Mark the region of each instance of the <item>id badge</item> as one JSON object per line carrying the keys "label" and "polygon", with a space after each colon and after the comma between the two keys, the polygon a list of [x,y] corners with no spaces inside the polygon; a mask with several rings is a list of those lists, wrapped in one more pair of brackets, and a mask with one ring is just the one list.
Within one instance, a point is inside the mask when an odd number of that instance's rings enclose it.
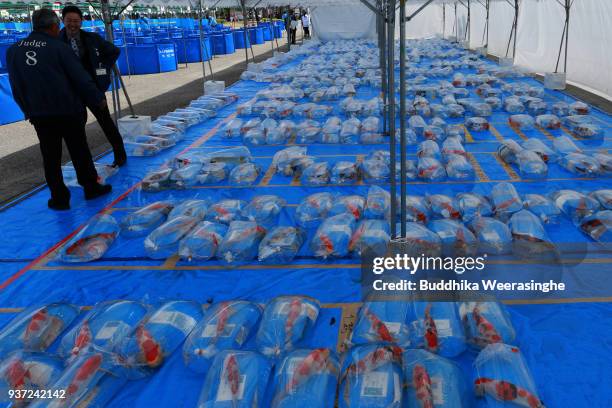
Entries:
{"label": "id badge", "polygon": [[107,70],[104,68],[100,68],[96,69],[96,75],[100,76],[105,75],[107,75]]}

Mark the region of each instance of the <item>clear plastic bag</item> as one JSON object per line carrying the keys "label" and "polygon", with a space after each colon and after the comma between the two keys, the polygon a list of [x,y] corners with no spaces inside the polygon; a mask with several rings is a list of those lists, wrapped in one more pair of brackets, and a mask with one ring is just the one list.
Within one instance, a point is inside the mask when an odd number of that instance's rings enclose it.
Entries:
{"label": "clear plastic bag", "polygon": [[421,158],[428,157],[433,158],[438,160],[441,158],[441,154],[440,149],[438,145],[435,141],[431,140],[426,140],[418,144],[417,151],[417,157]]}
{"label": "clear plastic bag", "polygon": [[[406,253],[410,256],[421,256],[421,255],[434,257],[441,256],[441,241],[437,234],[432,231],[421,224],[416,222],[406,222],[406,237],[397,239],[396,241],[402,249],[402,253]],[[401,231],[401,226],[399,223],[395,226],[397,231]]]}
{"label": "clear plastic bag", "polygon": [[435,181],[442,180],[446,178],[446,170],[440,161],[432,157],[421,157],[418,162],[417,169],[419,178],[425,180],[431,181]]}
{"label": "clear plastic bag", "polygon": [[405,376],[408,385],[405,397],[410,408],[423,407],[448,408],[458,408],[467,407],[466,399],[467,391],[466,383],[461,370],[455,363],[451,361],[423,350],[406,350],[403,355]]}
{"label": "clear plastic bag", "polygon": [[449,178],[455,180],[473,180],[475,176],[475,172],[471,163],[463,156],[453,154],[448,156],[447,157],[446,172]]}
{"label": "clear plastic bag", "polygon": [[315,162],[310,165],[303,170],[301,178],[302,185],[319,185],[328,184],[330,180],[330,173],[329,166],[328,162]]}
{"label": "clear plastic bag", "polygon": [[474,382],[474,392],[477,398],[485,398],[487,408],[501,408],[509,405],[539,408],[544,408],[544,403],[540,400],[531,374],[518,348],[505,344],[491,344],[479,353],[474,363],[476,374]]}
{"label": "clear plastic bag", "polygon": [[272,165],[276,167],[277,171],[278,172],[286,176],[293,176],[295,169],[295,164],[297,160],[306,157],[307,149],[304,147],[292,146],[285,149],[278,151],[274,156]]}
{"label": "clear plastic bag", "polygon": [[361,121],[354,117],[343,122],[340,133],[340,139],[341,143],[348,144],[356,144],[359,142],[359,138],[361,130]]}
{"label": "clear plastic bag", "polygon": [[449,118],[459,118],[463,117],[465,113],[465,109],[461,105],[457,104],[451,104],[447,105],[447,110]]}
{"label": "clear plastic bag", "polygon": [[582,150],[576,146],[574,142],[570,138],[566,136],[558,136],[553,141],[553,147],[559,154],[564,155],[572,153],[582,153]]}
{"label": "clear plastic bag", "polygon": [[349,341],[350,345],[357,345],[382,342],[393,343],[405,348],[410,346],[410,336],[411,334],[409,325],[412,318],[412,310],[411,303],[402,301],[367,301],[361,307]]}
{"label": "clear plastic bag", "polygon": [[0,362],[0,405],[7,407],[13,406],[17,407],[21,406],[20,401],[16,398],[11,399],[8,391],[12,390],[16,392],[29,392],[40,393],[40,391],[49,389],[59,378],[64,370],[64,365],[61,359],[50,354],[17,351],[4,356]]}
{"label": "clear plastic bag", "polygon": [[121,359],[131,371],[130,375],[135,379],[151,373],[151,370],[158,368],[174,353],[196,326],[203,316],[201,305],[194,301],[169,301],[162,304],[146,317],[125,340],[120,346],[118,350]]}
{"label": "clear plastic bag", "polygon": [[40,352],[45,351],[58,337],[65,329],[69,327],[79,314],[79,310],[76,306],[65,303],[53,303],[38,307],[31,307],[22,311],[0,330],[0,355],[5,356],[11,352],[16,350],[33,351]]}
{"label": "clear plastic bag", "polygon": [[428,224],[429,228],[439,236],[442,244],[442,255],[456,257],[472,257],[477,254],[478,246],[478,241],[471,231],[461,223],[451,219],[437,219]]}
{"label": "clear plastic bag", "polygon": [[364,213],[364,217],[370,219],[388,219],[390,215],[389,212],[390,211],[391,199],[389,192],[378,186],[371,186],[368,191]]}
{"label": "clear plastic bag", "polygon": [[321,143],[340,143],[340,131],[342,127],[342,122],[340,118],[336,116],[332,116],[326,120],[321,131]]}
{"label": "clear plastic bag", "polygon": [[148,205],[127,215],[121,219],[120,223],[122,230],[122,234],[128,236],[135,236],[146,235],[165,221],[167,216],[174,207],[174,204],[164,201],[159,201]]}
{"label": "clear plastic bag", "polygon": [[509,97],[504,100],[504,110],[509,113],[512,114],[519,114],[524,112],[525,111],[525,107],[520,101],[517,97]]}
{"label": "clear plastic bag", "polygon": [[491,216],[493,213],[492,206],[486,197],[476,193],[459,193],[455,198],[453,205],[454,208],[458,209],[464,222],[468,222],[477,217],[484,216]]}
{"label": "clear plastic bag", "polygon": [[490,106],[492,110],[500,110],[502,106],[502,102],[500,98],[496,96],[490,96],[485,98],[485,103],[486,103]]}
{"label": "clear plastic bag", "polygon": [[297,206],[295,215],[297,224],[303,227],[309,228],[317,226],[322,220],[326,218],[333,205],[334,198],[331,193],[316,193],[307,197]]}
{"label": "clear plastic bag", "polygon": [[461,214],[458,207],[455,206],[454,200],[450,197],[445,195],[439,194],[427,195],[428,208],[429,207],[431,211],[432,218],[437,219],[447,218],[454,219],[461,219]]}
{"label": "clear plastic bag", "polygon": [[389,179],[390,169],[388,162],[382,160],[370,158],[364,160],[361,164],[361,168],[363,176],[364,181],[371,183],[383,181],[387,181]]}
{"label": "clear plastic bag", "polygon": [[61,248],[59,258],[62,262],[90,262],[102,258],[119,234],[121,228],[113,216],[106,214],[102,214],[96,216]]}
{"label": "clear plastic bag", "polygon": [[128,300],[116,300],[108,302],[97,303],[79,324],[75,326],[64,335],[57,350],[57,354],[65,359],[72,358],[92,347],[98,350],[110,352],[120,345],[124,338],[130,334],[138,324],[148,313],[148,307],[140,302]]}
{"label": "clear plastic bag", "polygon": [[512,184],[503,182],[495,185],[491,191],[491,201],[494,207],[495,216],[503,221],[507,220],[512,214],[522,209],[523,207],[522,201],[518,193]]}
{"label": "clear plastic bag", "polygon": [[219,150],[205,155],[203,159],[204,159],[204,163],[224,163],[229,166],[234,166],[243,163],[247,163],[252,161],[252,157],[248,148],[244,146],[240,146],[231,148]]}
{"label": "clear plastic bag", "polygon": [[366,203],[366,199],[359,195],[347,195],[338,197],[334,202],[329,212],[330,216],[346,213],[350,214],[354,216],[355,220],[359,220],[363,216]]}
{"label": "clear plastic bag", "polygon": [[536,123],[539,127],[547,129],[559,129],[561,125],[559,118],[555,115],[551,114],[541,114],[536,117]]}
{"label": "clear plastic bag", "polygon": [[409,117],[408,122],[408,127],[414,130],[417,135],[422,135],[424,129],[427,125],[425,121],[421,116],[418,115],[414,115]]}
{"label": "clear plastic bag", "polygon": [[446,161],[450,158],[448,156],[456,155],[463,156],[467,157],[467,153],[459,138],[455,137],[449,137],[443,142],[441,151],[442,155],[446,157]]}
{"label": "clear plastic bag", "polygon": [[195,185],[198,181],[198,175],[202,168],[202,164],[198,163],[191,163],[174,170],[170,176],[170,187],[178,189],[183,189],[183,188]]}
{"label": "clear plastic bag", "polygon": [[272,370],[271,365],[265,357],[251,351],[243,351],[225,350],[216,355],[206,376],[197,407],[202,408],[247,407],[263,407],[266,388],[267,388]]}
{"label": "clear plastic bag", "polygon": [[509,116],[509,122],[510,126],[516,128],[516,129],[527,130],[533,129],[535,122],[533,117],[527,114],[517,114]]}
{"label": "clear plastic bag", "polygon": [[358,224],[353,234],[349,243],[349,251],[358,258],[366,254],[377,255],[381,256],[386,254],[387,248],[390,238],[390,229],[389,224],[386,220],[374,219],[365,219]]}
{"label": "clear plastic bag", "polygon": [[517,160],[519,168],[520,173],[523,178],[546,178],[548,173],[548,168],[547,164],[543,161],[540,155],[533,151],[529,150],[521,150],[517,155]]}
{"label": "clear plastic bag", "polygon": [[320,125],[318,122],[311,120],[307,120],[300,123],[296,126],[297,142],[301,144],[312,144],[318,142],[321,129]]}
{"label": "clear plastic bag", "polygon": [[536,116],[545,114],[548,110],[548,105],[546,102],[542,101],[532,101],[527,104],[528,111],[531,115]]}
{"label": "clear plastic bag", "polygon": [[469,130],[474,131],[482,131],[489,130],[489,125],[488,121],[484,118],[480,117],[470,117],[465,121],[465,125]]}
{"label": "clear plastic bag", "polygon": [[242,140],[245,145],[250,146],[260,146],[266,144],[266,139],[265,130],[261,127],[255,127],[250,129],[243,135]]}
{"label": "clear plastic bag", "polygon": [[170,176],[174,170],[171,168],[165,168],[160,170],[159,170],[148,173],[142,180],[140,184],[142,189],[143,190],[149,192],[156,192],[170,187]]}
{"label": "clear plastic bag", "polygon": [[363,120],[361,124],[361,134],[360,139],[361,143],[367,144],[384,143],[385,140],[381,131],[381,126],[379,117],[370,116]]}
{"label": "clear plastic bag", "polygon": [[326,259],[329,258],[341,258],[347,256],[349,252],[349,244],[355,228],[356,218],[352,213],[345,212],[340,214],[332,216],[324,220],[318,228],[310,244],[310,248],[315,257]]}
{"label": "clear plastic bag", "polygon": [[514,249],[515,254],[522,257],[529,258],[548,254],[555,251],[554,247],[538,217],[528,210],[521,210],[511,216],[508,225],[512,234],[514,242]]}
{"label": "clear plastic bag", "polygon": [[280,226],[273,229],[265,235],[259,246],[258,259],[261,262],[266,262],[278,264],[288,264],[294,259],[305,240],[305,234],[300,230],[294,227]]}
{"label": "clear plastic bag", "polygon": [[579,101],[577,101],[569,105],[570,115],[588,115],[590,111],[590,107],[586,103]]}
{"label": "clear plastic bag", "polygon": [[219,245],[217,252],[217,258],[228,264],[235,264],[252,261],[257,255],[259,245],[265,234],[266,230],[255,222],[249,221],[232,221],[229,225],[228,230],[223,240]]}
{"label": "clear plastic bag", "polygon": [[242,211],[242,216],[248,220],[257,222],[258,225],[268,228],[276,224],[278,221],[279,216],[283,208],[286,204],[286,201],[275,195],[261,195],[253,198],[249,203]]}
{"label": "clear plastic bag", "polygon": [[570,172],[585,177],[596,177],[602,172],[598,161],[594,158],[581,153],[570,153],[560,158],[559,163],[561,166]]}
{"label": "clear plastic bag", "polygon": [[277,368],[274,381],[275,394],[272,400],[272,408],[309,407],[332,408],[335,400],[338,375],[340,368],[338,360],[332,351],[326,348],[320,348],[311,350],[304,349],[293,351],[285,357]]}
{"label": "clear plastic bag", "polygon": [[469,344],[481,349],[491,344],[504,343],[510,344],[514,342],[516,335],[508,314],[505,308],[502,304],[495,302],[462,302],[459,306],[459,314],[462,320],[464,327],[464,333]]}
{"label": "clear plastic bag", "polygon": [[137,157],[152,156],[157,154],[163,149],[158,145],[141,143],[125,142],[124,144],[125,151],[128,157]]}
{"label": "clear plastic bag", "polygon": [[479,216],[472,219],[469,224],[469,228],[473,231],[479,243],[479,251],[481,254],[500,255],[510,254],[512,250],[512,236],[508,227],[505,223],[490,217]]}
{"label": "clear plastic bag", "polygon": [[[431,210],[427,201],[424,197],[411,195],[407,195],[405,200],[406,202],[406,213],[408,222],[419,222],[426,225],[431,218]],[[398,200],[399,203],[399,197]]]}
{"label": "clear plastic bag", "polygon": [[205,220],[212,222],[225,224],[229,225],[233,221],[243,219],[242,214],[242,210],[247,205],[246,201],[234,199],[225,199],[211,205],[206,215]]}
{"label": "clear plastic bag", "polygon": [[355,347],[349,350],[342,364],[338,400],[339,408],[362,407],[366,406],[396,408],[401,408],[403,399],[402,386],[404,382],[402,368],[402,349],[398,346],[386,344],[370,344]]}
{"label": "clear plastic bag", "polygon": [[414,310],[412,314],[414,319],[411,325],[412,347],[416,347],[423,348],[429,352],[438,354],[447,357],[454,357],[462,353],[466,348],[466,341],[463,331],[461,320],[458,313],[456,304],[453,302],[433,302],[415,301],[413,304]]}
{"label": "clear plastic bag", "polygon": [[599,210],[600,206],[598,200],[574,190],[560,190],[552,194],[552,199],[557,207],[576,224],[583,218],[591,215],[595,212]]}
{"label": "clear plastic bag", "polygon": [[181,216],[195,217],[198,220],[203,220],[210,204],[211,203],[207,200],[192,199],[194,200],[186,200],[176,205],[168,215],[168,220]]}
{"label": "clear plastic bag", "polygon": [[603,174],[608,174],[612,173],[612,155],[608,153],[599,152],[595,152],[592,156],[599,164],[601,170]]}
{"label": "clear plastic bag", "polygon": [[356,164],[351,162],[345,161],[335,162],[333,169],[332,167],[330,182],[332,184],[352,184],[358,181],[358,170]]}
{"label": "clear plastic bag", "polygon": [[228,181],[232,185],[238,185],[242,186],[249,185],[253,185],[258,178],[260,174],[261,170],[257,164],[253,163],[242,163],[233,168],[230,173]]}
{"label": "clear plastic bag", "polygon": [[270,358],[276,358],[299,347],[303,342],[316,322],[319,314],[320,305],[318,301],[312,298],[300,296],[281,296],[273,299],[266,305],[257,334],[256,341],[258,351]]}
{"label": "clear plastic bag", "polygon": [[471,113],[476,116],[481,117],[488,117],[492,115],[492,107],[487,103],[476,103],[472,105],[471,104],[470,109]]}
{"label": "clear plastic bag", "polygon": [[[416,180],[418,175],[417,164],[415,160],[405,160],[405,168],[406,180]],[[401,181],[401,162],[396,161],[396,167],[395,178],[397,182]]]}
{"label": "clear plastic bag", "polygon": [[215,256],[219,245],[227,232],[228,226],[223,224],[204,221],[199,224],[187,235],[179,242],[179,256],[183,259],[190,261],[193,259],[202,260],[209,260]]}
{"label": "clear plastic bag", "polygon": [[194,329],[185,342],[183,348],[183,359],[187,367],[197,373],[207,373],[215,356],[225,350],[240,350],[249,339],[254,335],[263,311],[261,307],[255,303],[239,300],[215,303],[205,313],[203,318]]}
{"label": "clear plastic bag", "polygon": [[532,151],[538,154],[542,160],[546,163],[555,163],[558,159],[558,154],[543,142],[536,138],[531,138],[523,142],[522,146],[524,149]]}
{"label": "clear plastic bag", "polygon": [[589,196],[595,199],[600,203],[601,207],[608,210],[612,210],[612,189],[601,189],[592,192]]}
{"label": "clear plastic bag", "polygon": [[580,229],[594,240],[604,243],[608,243],[612,241],[612,211],[608,209],[593,213],[592,215],[587,216],[582,219],[579,225]]}
{"label": "clear plastic bag", "polygon": [[552,114],[553,114],[559,117],[564,117],[569,115],[569,109],[570,109],[568,104],[564,102],[557,102],[552,105],[551,110]]}
{"label": "clear plastic bag", "polygon": [[[433,141],[438,142],[442,141],[446,136],[444,133],[444,131],[441,127],[433,126],[425,126],[423,129],[422,134],[423,138]],[[411,130],[413,129],[408,129]]]}
{"label": "clear plastic bag", "polygon": [[144,248],[150,258],[155,259],[165,259],[177,253],[180,241],[195,227],[199,220],[197,218],[186,216],[179,216],[166,222],[151,232],[144,241]]}
{"label": "clear plastic bag", "polygon": [[557,224],[559,220],[560,211],[551,199],[542,195],[536,194],[526,194],[523,201],[524,208],[528,210],[535,215],[539,217],[542,222],[546,224]]}
{"label": "clear plastic bag", "polygon": [[203,165],[199,173],[196,178],[198,184],[214,184],[219,183],[226,179],[229,171],[228,166],[224,163],[208,163]]}

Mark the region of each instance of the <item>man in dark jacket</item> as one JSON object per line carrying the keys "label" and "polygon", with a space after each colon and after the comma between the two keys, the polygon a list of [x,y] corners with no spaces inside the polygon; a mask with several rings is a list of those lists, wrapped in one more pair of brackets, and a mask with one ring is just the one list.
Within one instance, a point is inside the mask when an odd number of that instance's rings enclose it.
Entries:
{"label": "man in dark jacket", "polygon": [[[72,4],[63,8],[62,15],[65,28],[61,30],[60,38],[69,45],[85,69],[93,79],[100,91],[104,93],[108,90],[111,82],[110,72],[120,54],[120,49],[96,34],[81,30],[83,16],[81,10]],[[115,165],[121,166],[125,163],[127,158],[122,138],[111,116],[109,109],[106,105],[104,108],[89,107],[100,125],[113,149]]]}
{"label": "man in dark jacket", "polygon": [[14,99],[36,130],[43,159],[46,180],[51,192],[51,198],[48,202],[49,207],[56,210],[70,209],[70,192],[64,183],[61,169],[62,147],[62,138],[65,142],[77,174],[77,181],[83,186],[86,199],[94,199],[111,191],[111,185],[100,185],[87,142],[85,131],[85,105],[100,107],[107,105],[104,94],[98,90],[92,79],[79,63],[70,48],[58,39],[60,19],[50,9],[39,9],[32,14],[33,31],[27,38],[12,45],[7,52],[7,66]]}

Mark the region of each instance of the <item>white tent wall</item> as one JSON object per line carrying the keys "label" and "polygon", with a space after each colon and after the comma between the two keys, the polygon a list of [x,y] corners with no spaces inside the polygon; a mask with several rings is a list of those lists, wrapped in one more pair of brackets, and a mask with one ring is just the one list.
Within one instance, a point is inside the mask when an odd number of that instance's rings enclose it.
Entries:
{"label": "white tent wall", "polygon": [[359,4],[349,6],[325,5],[314,6],[311,10],[311,16],[313,27],[313,37],[322,41],[342,39],[376,39],[376,16],[366,6]]}

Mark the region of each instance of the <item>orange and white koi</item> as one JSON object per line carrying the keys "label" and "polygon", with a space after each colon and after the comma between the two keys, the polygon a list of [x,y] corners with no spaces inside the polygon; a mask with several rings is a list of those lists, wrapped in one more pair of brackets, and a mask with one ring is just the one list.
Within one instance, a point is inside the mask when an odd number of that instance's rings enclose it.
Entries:
{"label": "orange and white koi", "polygon": [[136,340],[139,347],[141,351],[144,362],[146,364],[150,367],[157,367],[162,363],[163,359],[163,353],[161,347],[153,338],[150,333],[145,327],[141,325],[136,330]]}
{"label": "orange and white koi", "polygon": [[419,408],[434,408],[431,379],[425,367],[420,364],[415,364],[412,371],[412,385],[415,389],[416,397]]}
{"label": "orange and white koi", "polygon": [[312,351],[304,358],[294,370],[291,379],[287,384],[287,393],[289,393],[296,389],[299,385],[303,384],[310,376],[318,374],[322,372],[326,369],[332,367],[329,360],[330,354],[330,350],[326,348],[320,348]]}
{"label": "orange and white koi", "polygon": [[19,359],[15,359],[11,361],[6,371],[6,378],[9,385],[11,389],[20,389],[24,388],[30,379],[30,373],[24,362]]}
{"label": "orange and white koi", "polygon": [[519,406],[530,408],[545,408],[543,402],[536,396],[525,389],[507,381],[493,379],[481,377],[476,379],[474,384],[476,395],[481,397],[487,394],[499,401],[506,402],[511,402]]}
{"label": "orange and white koi", "polygon": [[349,242],[349,251],[353,251],[356,249],[355,247],[360,241],[362,237],[365,233],[366,229],[364,225],[361,225],[355,232],[351,238]]}
{"label": "orange and white koi", "polygon": [[448,212],[449,218],[453,219],[457,219],[461,218],[461,213],[454,207],[450,203],[446,202],[442,202],[444,203],[441,203],[441,207]]}
{"label": "orange and white koi", "polygon": [[333,254],[334,250],[334,246],[332,241],[331,240],[327,235],[323,234],[319,234],[319,238],[323,245],[323,247],[325,251],[325,255],[329,255]]}
{"label": "orange and white koi", "polygon": [[74,346],[71,352],[73,356],[77,355],[78,353],[92,341],[92,333],[87,320],[82,323],[82,324],[76,337],[75,341]]}
{"label": "orange and white koi", "polygon": [[49,318],[48,312],[46,308],[42,308],[32,315],[30,321],[26,327],[24,337],[27,342],[32,336],[40,335],[40,332],[44,329]]}
{"label": "orange and white koi", "polygon": [[289,347],[292,342],[293,328],[297,319],[298,319],[302,310],[302,301],[298,298],[294,298],[291,302],[289,307],[289,311],[285,325],[285,345]]}
{"label": "orange and white koi", "polygon": [[86,359],[84,363],[78,368],[75,375],[73,379],[69,385],[66,391],[68,395],[74,395],[80,390],[87,386],[88,384],[101,366],[102,362],[102,354],[94,354]]}
{"label": "orange and white koi", "polygon": [[225,380],[229,386],[232,398],[232,405],[237,408],[239,398],[240,386],[240,382],[241,378],[240,374],[237,360],[235,355],[231,355],[226,359],[225,372]]}
{"label": "orange and white koi", "polygon": [[472,312],[474,320],[477,326],[479,334],[479,339],[487,344],[498,343],[502,341],[501,337],[496,330],[493,324],[486,319],[482,314],[478,306],[475,306]]}
{"label": "orange and white koi", "polygon": [[433,352],[437,352],[439,348],[439,341],[438,337],[437,328],[434,320],[431,315],[431,302],[425,307],[424,318],[424,324],[425,332],[424,336],[425,340],[425,346],[429,351]]}
{"label": "orange and white koi", "polygon": [[390,342],[395,342],[394,338],[391,334],[384,322],[379,319],[369,308],[366,308],[364,312],[365,315],[371,323],[371,327],[374,332],[379,339],[383,341]]}

